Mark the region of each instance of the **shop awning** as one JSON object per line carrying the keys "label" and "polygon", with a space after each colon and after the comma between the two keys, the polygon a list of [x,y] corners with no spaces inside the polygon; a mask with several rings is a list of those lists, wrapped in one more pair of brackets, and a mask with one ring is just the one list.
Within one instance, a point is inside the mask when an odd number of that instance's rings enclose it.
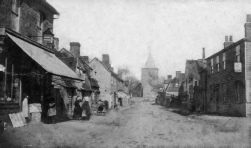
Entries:
{"label": "shop awning", "polygon": [[7,34],[13,42],[14,42],[28,55],[42,67],[48,72],[52,74],[65,77],[74,79],[81,80],[73,70],[72,70],[65,64],[54,55],[54,54],[47,51],[29,43],[12,35],[7,33]]}

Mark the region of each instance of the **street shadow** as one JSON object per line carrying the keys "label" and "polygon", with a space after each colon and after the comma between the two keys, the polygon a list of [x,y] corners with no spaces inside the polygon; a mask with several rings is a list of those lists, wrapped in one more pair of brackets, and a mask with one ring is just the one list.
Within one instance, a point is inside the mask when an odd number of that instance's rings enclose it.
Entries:
{"label": "street shadow", "polygon": [[18,148],[21,146],[19,145],[14,144],[12,139],[8,138],[3,134],[4,135],[0,135],[0,147],[3,148]]}

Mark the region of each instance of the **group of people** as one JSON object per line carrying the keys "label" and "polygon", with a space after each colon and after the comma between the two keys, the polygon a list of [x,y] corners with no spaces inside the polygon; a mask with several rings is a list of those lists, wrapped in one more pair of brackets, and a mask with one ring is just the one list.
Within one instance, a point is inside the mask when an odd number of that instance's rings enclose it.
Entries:
{"label": "group of people", "polygon": [[[90,104],[89,106],[90,99],[89,101],[89,97],[85,97],[81,98],[82,97],[77,96],[74,103],[73,118],[73,119],[78,120],[83,120],[81,119],[89,120],[92,114]],[[56,123],[56,118],[57,112],[55,99],[53,98],[49,98],[46,102],[46,109],[47,119],[46,119],[48,123]],[[25,94],[23,95],[22,106],[22,110],[23,114],[27,121],[28,123],[29,119],[29,107],[28,102],[29,96]],[[103,101],[99,100],[98,105],[99,106],[98,111],[101,112],[105,109],[105,104]]]}
{"label": "group of people", "polygon": [[[74,106],[73,119],[77,119],[78,120],[83,119],[89,120],[91,116],[92,112],[91,114],[91,109],[89,103],[88,97],[84,97],[84,99],[81,99],[78,95],[75,102],[74,101]],[[83,114],[87,115],[84,117],[86,118],[83,118]]]}

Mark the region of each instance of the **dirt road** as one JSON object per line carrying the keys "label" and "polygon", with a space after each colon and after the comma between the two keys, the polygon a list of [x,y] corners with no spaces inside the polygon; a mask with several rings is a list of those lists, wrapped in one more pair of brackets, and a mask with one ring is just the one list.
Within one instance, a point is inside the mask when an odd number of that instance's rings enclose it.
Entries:
{"label": "dirt road", "polygon": [[129,107],[121,107],[117,110],[112,110],[105,116],[93,116],[90,121],[69,121],[52,125],[40,124],[31,124],[25,127],[16,129],[10,128],[4,133],[0,143],[1,147],[81,147],[105,147],[109,148],[120,147],[174,147],[250,147],[249,142],[249,133],[250,119],[244,118],[238,118],[211,116],[202,115],[204,116],[192,115],[184,116],[171,112],[171,109],[164,108],[144,99],[135,98],[135,104]]}

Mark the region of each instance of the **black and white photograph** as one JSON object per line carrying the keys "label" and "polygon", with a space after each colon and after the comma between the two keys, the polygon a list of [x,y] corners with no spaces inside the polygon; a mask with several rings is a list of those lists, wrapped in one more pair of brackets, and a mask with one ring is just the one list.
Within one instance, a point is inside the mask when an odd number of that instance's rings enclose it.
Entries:
{"label": "black and white photograph", "polygon": [[0,0],[0,148],[251,148],[251,0],[246,0]]}

